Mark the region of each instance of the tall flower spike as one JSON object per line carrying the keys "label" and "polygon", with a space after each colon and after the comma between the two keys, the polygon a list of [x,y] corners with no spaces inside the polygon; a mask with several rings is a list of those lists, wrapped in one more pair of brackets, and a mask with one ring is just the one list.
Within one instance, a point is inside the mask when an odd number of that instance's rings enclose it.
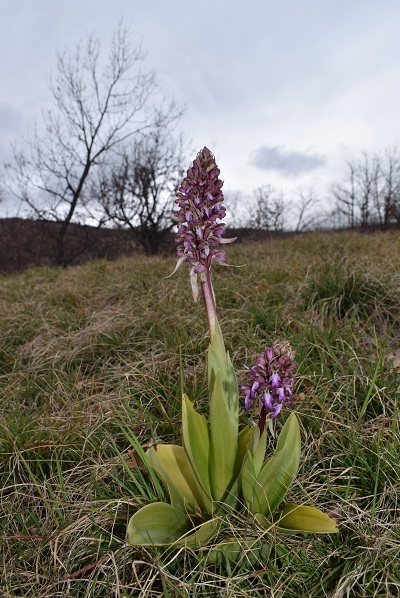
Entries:
{"label": "tall flower spike", "polygon": [[283,406],[290,406],[297,396],[293,394],[292,390],[295,383],[295,377],[294,372],[297,366],[293,360],[294,352],[289,343],[285,342],[275,344],[257,357],[256,364],[247,373],[249,383],[240,385],[240,389],[244,397],[245,409],[247,413],[254,402],[259,406],[261,406],[259,424],[261,433],[264,428],[266,416],[272,419],[278,415]]}
{"label": "tall flower spike", "polygon": [[178,230],[176,238],[178,261],[176,269],[185,261],[191,265],[190,273],[194,297],[197,301],[197,276],[210,270],[213,259],[223,265],[226,261],[225,251],[219,248],[220,244],[232,242],[236,239],[221,239],[225,229],[225,224],[220,222],[225,216],[225,208],[222,204],[224,198],[221,190],[223,183],[219,178],[220,171],[210,150],[205,146],[198,154],[192,165],[188,170],[186,176],[179,189],[175,203],[180,207],[172,216],[178,223]]}
{"label": "tall flower spike", "polygon": [[175,202],[179,208],[172,217],[178,222],[178,230],[176,238],[178,260],[174,273],[184,261],[190,263],[190,275],[194,301],[198,299],[198,277],[201,284],[209,322],[210,332],[212,332],[215,321],[215,301],[210,276],[211,265],[214,260],[223,265],[226,261],[225,251],[220,248],[220,244],[232,242],[236,239],[221,239],[225,229],[225,224],[220,222],[225,216],[225,208],[222,204],[224,198],[221,190],[223,183],[219,177],[220,171],[215,161],[215,157],[208,148],[204,147],[198,154],[192,165],[189,169],[178,191]]}

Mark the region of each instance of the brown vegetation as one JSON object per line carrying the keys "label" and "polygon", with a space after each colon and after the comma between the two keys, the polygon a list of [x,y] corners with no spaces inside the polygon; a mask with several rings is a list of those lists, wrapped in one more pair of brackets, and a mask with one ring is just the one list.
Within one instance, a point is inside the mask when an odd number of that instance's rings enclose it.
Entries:
{"label": "brown vegetation", "polygon": [[[9,273],[24,270],[29,267],[50,266],[56,264],[57,250],[57,236],[61,223],[42,220],[32,220],[16,218],[0,219],[0,273]],[[66,237],[66,257],[69,265],[83,263],[91,259],[102,258],[114,259],[121,255],[127,255],[140,250],[134,231],[101,228],[71,224]]]}
{"label": "brown vegetation", "polygon": [[[31,267],[52,266],[57,266],[57,241],[59,229],[62,223],[45,220],[39,220],[15,218],[0,218],[0,275],[24,270]],[[66,266],[77,265],[98,258],[105,258],[111,260],[124,256],[144,251],[139,239],[139,234],[135,229],[109,228],[76,224],[72,223],[69,228],[66,236],[65,251]],[[227,237],[237,237],[237,243],[242,242],[262,241],[267,239],[293,235],[294,233],[277,232],[240,228],[227,231]],[[162,253],[172,254],[174,250],[173,233],[165,230],[159,250]]]}

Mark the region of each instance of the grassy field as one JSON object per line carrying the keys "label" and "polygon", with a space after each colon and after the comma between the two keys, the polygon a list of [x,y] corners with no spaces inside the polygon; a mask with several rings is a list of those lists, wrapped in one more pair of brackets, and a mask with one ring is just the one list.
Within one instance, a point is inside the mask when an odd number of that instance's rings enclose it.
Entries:
{"label": "grassy field", "polygon": [[[180,386],[204,410],[207,403],[204,363],[208,340],[203,306],[193,304],[186,266],[169,279],[175,259],[133,257],[114,262],[98,261],[66,270],[39,269],[0,278],[0,500],[1,553],[0,592],[1,598],[19,597],[258,597],[400,597],[400,432],[398,408],[400,387],[400,234],[340,234],[306,235],[261,244],[228,246],[228,261],[242,268],[214,268],[214,282],[221,327],[240,379],[260,351],[274,341],[289,340],[297,351],[298,392],[303,393],[295,407],[302,426],[302,458],[299,472],[287,500],[317,506],[333,516],[341,529],[338,535],[261,536],[259,541],[270,546],[269,558],[250,562],[245,552],[237,565],[209,563],[205,551],[132,548],[125,541],[126,522],[138,507],[166,497],[142,467],[135,448],[161,441],[180,441]],[[230,518],[230,533],[240,538],[248,528],[240,512]],[[180,373],[180,346],[183,366]]]}

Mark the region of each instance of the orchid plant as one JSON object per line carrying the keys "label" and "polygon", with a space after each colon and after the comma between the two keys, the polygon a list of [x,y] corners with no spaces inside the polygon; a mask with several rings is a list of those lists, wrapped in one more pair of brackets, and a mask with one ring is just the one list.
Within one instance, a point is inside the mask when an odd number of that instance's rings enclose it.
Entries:
{"label": "orchid plant", "polygon": [[[198,154],[180,186],[176,201],[178,208],[174,215],[179,227],[176,238],[178,260],[174,273],[184,261],[190,263],[190,277],[194,300],[198,298],[200,287],[206,311],[210,340],[208,352],[209,419],[199,413],[187,395],[182,396],[182,446],[161,443],[146,452],[146,465],[153,469],[168,489],[171,503],[158,502],[145,505],[133,515],[128,526],[128,541],[134,545],[165,545],[202,547],[218,535],[221,522],[233,510],[240,510],[257,525],[285,533],[334,533],[338,531],[336,523],[316,507],[286,504],[278,516],[274,515],[297,472],[300,460],[300,428],[294,411],[289,415],[279,435],[274,453],[265,459],[268,428],[284,407],[289,407],[297,398],[294,392],[296,365],[294,361],[294,352],[288,343],[276,343],[258,356],[256,363],[247,373],[247,381],[239,387],[229,354],[226,350],[218,320],[211,275],[212,263],[226,264],[226,254],[220,245],[236,240],[222,238],[226,226],[221,221],[225,215],[220,171],[210,150],[205,146]],[[258,411],[258,422],[239,429],[239,395],[244,397],[244,409]]]}

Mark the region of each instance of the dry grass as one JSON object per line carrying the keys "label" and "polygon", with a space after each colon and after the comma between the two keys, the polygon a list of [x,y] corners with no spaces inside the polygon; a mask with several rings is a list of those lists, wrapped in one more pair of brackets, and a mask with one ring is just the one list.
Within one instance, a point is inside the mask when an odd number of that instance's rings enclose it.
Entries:
{"label": "dry grass", "polygon": [[[238,564],[209,564],[206,551],[139,550],[125,544],[127,518],[141,505],[163,497],[164,492],[142,468],[130,440],[143,446],[161,440],[180,440],[180,350],[182,346],[183,382],[186,392],[201,405],[207,401],[204,380],[204,358],[207,345],[206,326],[202,306],[192,304],[186,271],[164,279],[173,270],[174,260],[132,257],[110,263],[99,261],[66,270],[38,269],[0,279],[0,496],[1,556],[0,587],[3,597],[127,597],[264,596],[379,597],[400,595],[400,524],[399,481],[400,437],[398,411],[400,380],[396,358],[400,350],[399,292],[400,288],[400,238],[398,234],[357,235],[339,234],[303,236],[229,248],[229,261],[245,267],[216,270],[214,280],[223,332],[239,374],[270,341],[287,339],[298,349],[299,389],[306,396],[297,405],[303,436],[302,466],[287,499],[315,505],[330,512],[339,522],[341,536],[274,537],[257,529],[261,546],[270,546],[269,558],[253,558],[246,550]],[[221,522],[221,536],[243,537],[249,530],[241,514]]]}

